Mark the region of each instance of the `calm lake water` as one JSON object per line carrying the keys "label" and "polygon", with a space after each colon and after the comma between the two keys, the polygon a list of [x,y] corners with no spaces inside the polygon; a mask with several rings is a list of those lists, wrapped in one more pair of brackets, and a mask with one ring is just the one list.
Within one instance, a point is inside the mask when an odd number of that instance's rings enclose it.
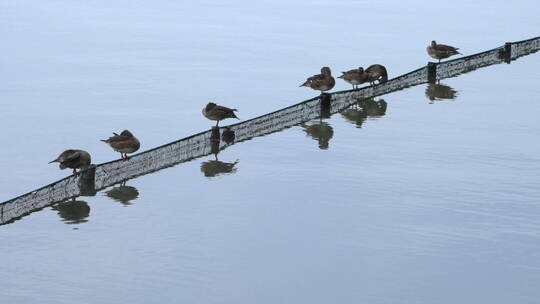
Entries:
{"label": "calm lake water", "polygon": [[[87,197],[49,207],[0,228],[2,270],[0,295],[1,303],[505,303],[537,303],[540,296],[540,122],[540,54],[533,54],[509,64],[496,65],[442,81],[443,88],[421,85],[374,99],[387,101],[386,115],[363,116],[353,107],[322,121],[316,120],[271,135],[236,144],[219,153],[128,181]],[[164,1],[0,1],[1,67],[2,148],[0,152],[0,201],[5,201],[70,174],[46,163],[68,147],[89,150],[96,164],[120,157],[99,140],[127,128],[140,138],[144,150],[208,129],[212,124],[199,113],[209,100],[238,109],[240,118],[249,119],[315,96],[316,92],[297,86],[326,64],[338,76],[340,71],[381,62],[393,77],[423,66],[430,60],[424,48],[432,40],[457,46],[467,55],[538,35],[540,6],[538,1],[505,2],[489,1],[440,3],[417,1],[303,1],[223,2],[199,1],[195,4]],[[349,89],[350,85],[338,80],[335,90]],[[445,99],[428,98],[436,89]]]}

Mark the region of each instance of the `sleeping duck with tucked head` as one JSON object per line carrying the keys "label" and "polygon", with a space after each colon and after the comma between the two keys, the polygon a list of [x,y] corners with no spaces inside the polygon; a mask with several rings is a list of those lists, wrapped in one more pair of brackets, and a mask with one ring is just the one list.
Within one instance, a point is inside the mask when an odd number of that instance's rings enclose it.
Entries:
{"label": "sleeping duck with tucked head", "polygon": [[342,76],[337,77],[351,84],[353,88],[353,90],[358,88],[358,84],[359,85],[366,82],[367,80],[367,75],[362,67],[357,68],[359,69],[353,69],[348,71],[342,72]]}
{"label": "sleeping duck with tucked head", "polygon": [[229,118],[234,118],[239,119],[234,112],[238,111],[236,110],[238,109],[233,109],[226,107],[218,105],[212,102],[209,102],[202,110],[202,114],[208,119],[217,121],[216,123],[216,127],[218,127],[219,121],[222,120]]}
{"label": "sleeping duck with tucked head", "polygon": [[121,153],[121,159],[128,159],[127,153],[133,153],[137,151],[140,147],[140,143],[138,139],[128,130],[124,130],[119,134],[113,132],[113,136],[112,136],[107,139],[100,141],[107,143],[115,151]]}
{"label": "sleeping duck with tucked head", "polygon": [[369,81],[371,86],[375,86],[375,81],[378,81],[379,84],[386,82],[388,79],[388,74],[386,68],[382,65],[378,64],[374,64],[370,66],[365,70],[366,78],[366,80]]}

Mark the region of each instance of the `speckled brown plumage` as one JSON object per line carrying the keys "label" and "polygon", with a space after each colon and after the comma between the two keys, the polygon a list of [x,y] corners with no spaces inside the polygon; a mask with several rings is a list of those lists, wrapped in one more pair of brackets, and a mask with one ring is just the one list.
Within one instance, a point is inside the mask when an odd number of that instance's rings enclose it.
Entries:
{"label": "speckled brown plumage", "polygon": [[321,67],[321,73],[310,77],[299,87],[305,86],[322,92],[330,90],[334,87],[335,83],[335,79],[332,77],[330,67]]}
{"label": "speckled brown plumage", "polygon": [[110,146],[116,151],[120,153],[122,159],[127,159],[127,153],[133,153],[137,151],[140,147],[140,143],[138,139],[128,130],[124,130],[120,135],[115,133],[107,139],[101,141],[105,142]]}
{"label": "speckled brown plumage", "polygon": [[359,85],[366,82],[367,80],[367,75],[362,67],[357,68],[359,69],[353,69],[348,71],[342,72],[342,76],[337,77],[349,83],[353,86],[353,90],[358,88],[358,84]]}
{"label": "speckled brown plumage", "polygon": [[460,49],[452,46],[441,44],[437,44],[436,41],[432,41],[430,45],[426,47],[428,55],[435,59],[438,59],[440,63],[441,60],[457,54],[462,54],[457,51]]}
{"label": "speckled brown plumage", "polygon": [[223,120],[229,118],[234,118],[239,119],[234,112],[238,110],[237,109],[233,109],[218,105],[212,102],[211,102],[206,105],[206,107],[202,109],[202,114],[208,119],[217,121],[216,124],[216,128],[218,125],[220,120]]}
{"label": "speckled brown plumage", "polygon": [[388,79],[388,74],[386,69],[383,65],[377,64],[373,64],[366,69],[365,72],[367,76],[366,79],[371,83],[369,84],[373,86],[375,85],[375,81],[378,80],[379,84],[380,84],[387,81]]}
{"label": "speckled brown plumage", "polygon": [[49,162],[49,163],[58,162],[59,164],[59,168],[62,170],[66,168],[70,168],[73,169],[73,174],[77,174],[76,169],[84,168],[89,166],[91,162],[91,157],[89,153],[83,150],[72,149],[68,149],[61,153],[56,159]]}

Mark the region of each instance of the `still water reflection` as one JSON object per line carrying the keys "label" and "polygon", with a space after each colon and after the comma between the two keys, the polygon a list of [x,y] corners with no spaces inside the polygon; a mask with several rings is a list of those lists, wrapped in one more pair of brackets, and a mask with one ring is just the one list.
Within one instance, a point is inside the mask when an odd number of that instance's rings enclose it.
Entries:
{"label": "still water reflection", "polygon": [[209,160],[201,163],[200,169],[202,173],[203,173],[205,177],[213,177],[224,174],[233,174],[237,172],[237,168],[235,167],[239,160],[232,162],[223,162],[218,159],[218,152],[214,153],[214,160]]}
{"label": "still water reflection", "polygon": [[430,104],[434,103],[434,101],[447,100],[454,100],[457,96],[457,90],[456,90],[449,86],[442,84],[438,83],[440,84],[428,84],[426,87],[425,93],[426,97],[430,100]]}
{"label": "still water reflection", "polygon": [[87,218],[90,214],[90,208],[86,201],[76,200],[73,198],[72,200],[61,202],[57,204],[52,206],[52,209],[55,210],[62,220],[64,222],[67,224],[78,224],[88,222]]}
{"label": "still water reflection", "polygon": [[386,115],[387,103],[385,100],[381,99],[377,101],[373,99],[365,99],[359,101],[348,108],[341,112],[342,117],[347,121],[353,124],[358,128],[360,128],[365,120],[369,117],[378,117]]}
{"label": "still water reflection", "polygon": [[327,122],[323,122],[321,118],[318,122],[309,124],[303,123],[301,125],[306,135],[318,141],[318,145],[320,149],[325,150],[329,149],[329,142],[332,138],[334,133],[332,126]]}
{"label": "still water reflection", "polygon": [[139,195],[137,188],[130,186],[126,186],[126,180],[119,185],[121,186],[114,187],[106,192],[106,195],[110,198],[126,206],[131,205],[133,201],[137,199]]}

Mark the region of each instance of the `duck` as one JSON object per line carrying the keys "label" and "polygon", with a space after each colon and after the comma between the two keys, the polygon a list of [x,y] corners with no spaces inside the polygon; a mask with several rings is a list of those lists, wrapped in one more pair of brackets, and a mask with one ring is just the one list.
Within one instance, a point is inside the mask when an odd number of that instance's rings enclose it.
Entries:
{"label": "duck", "polygon": [[371,86],[375,86],[375,81],[378,80],[379,84],[380,84],[387,81],[388,79],[388,74],[386,68],[382,65],[378,64],[374,64],[370,66],[365,70],[366,76],[366,80],[369,81]]}
{"label": "duck", "polygon": [[452,46],[442,44],[438,44],[433,40],[430,45],[427,46],[427,53],[433,58],[438,60],[440,64],[442,58],[443,59],[444,59],[454,55],[461,54],[458,50],[460,49]]}
{"label": "duck", "polygon": [[305,86],[322,92],[330,90],[334,87],[335,83],[335,79],[332,77],[330,67],[321,67],[321,74],[319,74],[309,77],[304,83],[300,85],[300,87]]}
{"label": "duck", "polygon": [[100,141],[107,143],[111,147],[117,152],[121,153],[121,159],[128,159],[127,153],[133,153],[137,151],[140,147],[140,143],[138,139],[128,130],[124,130],[119,134],[113,132],[113,136],[112,136],[107,139]]}
{"label": "duck", "polygon": [[357,68],[359,69],[354,69],[344,72],[342,72],[342,76],[337,77],[349,83],[353,86],[353,90],[358,88],[358,84],[359,85],[367,81],[367,75],[362,67]]}
{"label": "duck", "polygon": [[202,109],[202,113],[207,119],[212,120],[216,120],[216,127],[218,127],[219,121],[222,120],[229,118],[234,118],[239,119],[234,112],[238,110],[237,109],[233,109],[226,107],[218,105],[212,102],[210,102]]}
{"label": "duck", "polygon": [[66,168],[70,168],[73,169],[73,175],[77,175],[77,169],[81,169],[90,166],[91,160],[91,156],[87,151],[75,149],[68,149],[63,152],[55,159],[49,162],[50,163],[59,162],[59,168],[62,170]]}

